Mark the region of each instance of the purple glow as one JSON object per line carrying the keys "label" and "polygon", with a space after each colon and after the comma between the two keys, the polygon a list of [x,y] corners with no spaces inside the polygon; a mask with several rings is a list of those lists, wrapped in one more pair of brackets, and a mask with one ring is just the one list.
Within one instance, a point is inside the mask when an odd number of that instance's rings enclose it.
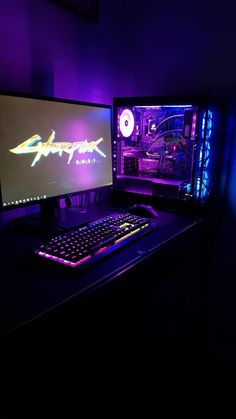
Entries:
{"label": "purple glow", "polygon": [[197,116],[195,111],[193,114],[193,116],[192,121],[193,119],[191,134],[191,139],[194,139],[196,134],[196,120]]}
{"label": "purple glow", "polygon": [[191,105],[164,105],[158,106],[148,105],[144,106],[146,105],[143,105],[139,106],[134,106],[137,108],[142,108],[153,109],[170,108],[190,108],[193,106]]}

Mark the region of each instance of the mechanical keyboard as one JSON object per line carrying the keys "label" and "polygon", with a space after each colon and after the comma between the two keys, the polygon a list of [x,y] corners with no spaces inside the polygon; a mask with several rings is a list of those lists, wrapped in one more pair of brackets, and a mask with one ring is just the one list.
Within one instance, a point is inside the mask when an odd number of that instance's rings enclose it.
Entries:
{"label": "mechanical keyboard", "polygon": [[153,226],[150,219],[128,213],[116,213],[87,223],[71,230],[62,233],[50,239],[47,243],[43,243],[35,252],[37,255],[62,264],[72,267],[84,266],[95,261],[131,241],[152,230]]}

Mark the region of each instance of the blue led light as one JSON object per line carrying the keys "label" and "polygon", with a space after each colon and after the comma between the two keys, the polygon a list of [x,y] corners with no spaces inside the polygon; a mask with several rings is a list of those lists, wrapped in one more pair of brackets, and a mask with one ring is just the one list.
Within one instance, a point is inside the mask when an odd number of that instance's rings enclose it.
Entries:
{"label": "blue led light", "polygon": [[198,176],[196,186],[198,195],[201,199],[205,199],[209,194],[210,179],[209,172],[209,167],[211,147],[210,139],[212,134],[213,114],[211,110],[209,110],[203,114],[201,128],[201,140],[202,142],[199,154],[199,167],[202,172],[202,180]]}

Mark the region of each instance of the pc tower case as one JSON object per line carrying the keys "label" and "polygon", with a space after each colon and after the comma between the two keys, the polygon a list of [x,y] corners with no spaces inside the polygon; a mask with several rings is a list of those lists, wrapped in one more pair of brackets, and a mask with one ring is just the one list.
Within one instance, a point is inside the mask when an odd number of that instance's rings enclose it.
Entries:
{"label": "pc tower case", "polygon": [[140,194],[152,195],[160,200],[166,200],[187,202],[203,204],[215,195],[217,187],[217,173],[219,161],[219,141],[221,122],[221,113],[220,106],[216,101],[204,96],[194,97],[117,97],[113,99],[113,116],[114,162],[115,184],[117,190]]}

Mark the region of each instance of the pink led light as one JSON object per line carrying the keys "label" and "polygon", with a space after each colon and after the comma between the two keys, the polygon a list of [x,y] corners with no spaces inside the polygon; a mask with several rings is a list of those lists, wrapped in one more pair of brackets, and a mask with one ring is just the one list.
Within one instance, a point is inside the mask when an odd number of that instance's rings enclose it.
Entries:
{"label": "pink led light", "polygon": [[71,265],[69,266],[75,267],[80,265],[85,262],[91,258],[91,255],[89,255],[82,259],[77,262],[73,262],[57,257],[53,255],[48,254],[40,251],[39,253],[38,251],[38,255],[52,260],[55,261],[59,262],[66,265]]}

